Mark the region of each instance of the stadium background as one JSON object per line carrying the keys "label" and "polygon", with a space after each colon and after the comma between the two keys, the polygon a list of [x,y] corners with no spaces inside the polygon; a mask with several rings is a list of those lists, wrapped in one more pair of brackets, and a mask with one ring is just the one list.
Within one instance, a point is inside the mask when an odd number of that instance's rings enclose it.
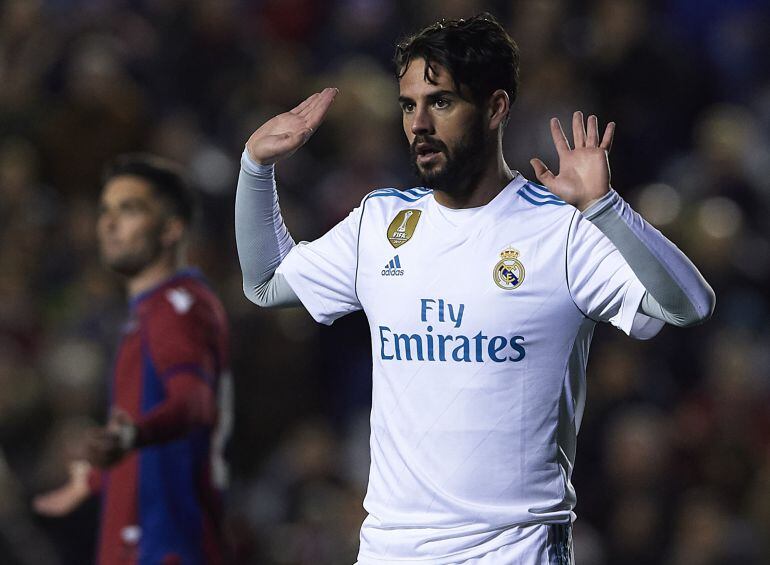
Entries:
{"label": "stadium background", "polygon": [[770,288],[770,64],[770,6],[761,0],[522,0],[518,1],[236,0],[0,0],[0,562],[7,565],[88,563],[98,518],[96,501],[64,520],[41,520],[30,511],[30,496],[60,483],[86,426],[104,419],[107,375],[125,304],[119,283],[98,264],[93,230],[101,164],[121,151],[148,150],[183,162],[201,191],[205,213],[193,246],[193,262],[201,266],[225,302],[232,320],[236,409],[235,430],[229,450],[232,472],[227,528],[242,563],[313,565],[350,563],[354,560],[368,466],[369,342],[364,317],[358,314],[321,329],[302,311],[260,311],[243,298],[233,236],[232,210],[239,155],[250,132],[273,114],[287,110],[312,91],[332,84],[342,90],[326,122],[309,144],[278,169],[284,214],[295,239],[313,239],[337,222],[373,187],[412,186],[390,64],[395,39],[440,17],[467,16],[487,8],[503,21],[522,49],[521,92],[505,137],[508,163],[532,177],[528,159],[536,154],[555,163],[546,120],[554,114],[565,120],[575,108],[619,122],[611,159],[614,186],[688,253],[717,291],[717,310],[708,325],[686,330],[667,328],[652,342],[634,342],[612,329],[598,328],[589,364],[589,392],[574,478],[579,497],[575,535],[580,565],[641,564],[700,565],[770,563],[770,350],[768,337]]}

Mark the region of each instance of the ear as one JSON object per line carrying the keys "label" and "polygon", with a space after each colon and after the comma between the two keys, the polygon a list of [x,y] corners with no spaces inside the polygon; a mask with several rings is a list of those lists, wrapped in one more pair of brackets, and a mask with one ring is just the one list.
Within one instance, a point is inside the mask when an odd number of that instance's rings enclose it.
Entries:
{"label": "ear", "polygon": [[164,247],[170,247],[179,244],[185,235],[186,227],[185,223],[179,218],[171,215],[165,222],[161,236],[161,241]]}
{"label": "ear", "polygon": [[491,95],[488,104],[489,128],[491,130],[497,130],[501,124],[504,124],[510,110],[510,99],[508,94],[505,90],[497,89]]}

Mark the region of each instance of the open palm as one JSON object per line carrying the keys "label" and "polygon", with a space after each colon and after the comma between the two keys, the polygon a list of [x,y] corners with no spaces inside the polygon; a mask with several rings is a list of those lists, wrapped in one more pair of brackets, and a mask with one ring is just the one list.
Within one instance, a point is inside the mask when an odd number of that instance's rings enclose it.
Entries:
{"label": "open palm", "polygon": [[290,156],[306,143],[322,122],[338,92],[337,88],[327,88],[322,91],[313,94],[293,109],[289,111],[278,115],[269,120],[253,133],[246,144],[246,148],[251,158],[259,164],[271,164]]}
{"label": "open palm", "polygon": [[555,176],[540,159],[535,158],[531,160],[537,179],[558,197],[582,211],[609,191],[610,181],[610,171],[608,156],[612,144],[615,128],[615,122],[608,123],[600,142],[597,116],[590,115],[587,122],[587,132],[584,124],[582,111],[573,114],[573,131],[574,149],[570,147],[558,118],[552,118],[550,122],[551,133],[559,158],[559,173]]}

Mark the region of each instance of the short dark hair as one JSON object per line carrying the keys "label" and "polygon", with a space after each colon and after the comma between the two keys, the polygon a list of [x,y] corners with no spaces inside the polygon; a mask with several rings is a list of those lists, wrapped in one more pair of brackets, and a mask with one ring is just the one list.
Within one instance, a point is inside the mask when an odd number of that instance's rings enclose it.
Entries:
{"label": "short dark hair", "polygon": [[519,51],[517,45],[494,16],[485,12],[468,19],[442,20],[421,30],[397,45],[394,60],[397,78],[402,78],[412,60],[419,58],[426,60],[425,80],[434,85],[430,73],[435,74],[436,63],[447,69],[459,94],[461,84],[469,89],[477,105],[498,89],[506,90],[512,105],[517,96],[519,80]]}
{"label": "short dark hair", "polygon": [[197,202],[195,195],[187,181],[182,168],[174,162],[157,156],[144,153],[129,153],[120,155],[105,167],[102,179],[102,186],[115,177],[127,175],[140,177],[151,185],[157,196],[166,201],[170,208],[172,214],[181,218],[188,226],[192,224],[196,214]]}

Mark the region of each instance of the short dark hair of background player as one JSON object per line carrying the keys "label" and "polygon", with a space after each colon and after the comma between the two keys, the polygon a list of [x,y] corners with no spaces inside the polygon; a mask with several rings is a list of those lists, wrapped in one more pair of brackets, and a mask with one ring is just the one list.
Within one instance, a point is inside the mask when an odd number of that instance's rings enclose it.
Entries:
{"label": "short dark hair of background player", "polygon": [[165,201],[169,208],[171,215],[181,218],[188,228],[194,224],[198,215],[198,201],[181,167],[166,159],[145,153],[127,153],[119,156],[105,167],[102,177],[102,187],[112,179],[119,176],[136,176],[148,182],[158,197]]}

